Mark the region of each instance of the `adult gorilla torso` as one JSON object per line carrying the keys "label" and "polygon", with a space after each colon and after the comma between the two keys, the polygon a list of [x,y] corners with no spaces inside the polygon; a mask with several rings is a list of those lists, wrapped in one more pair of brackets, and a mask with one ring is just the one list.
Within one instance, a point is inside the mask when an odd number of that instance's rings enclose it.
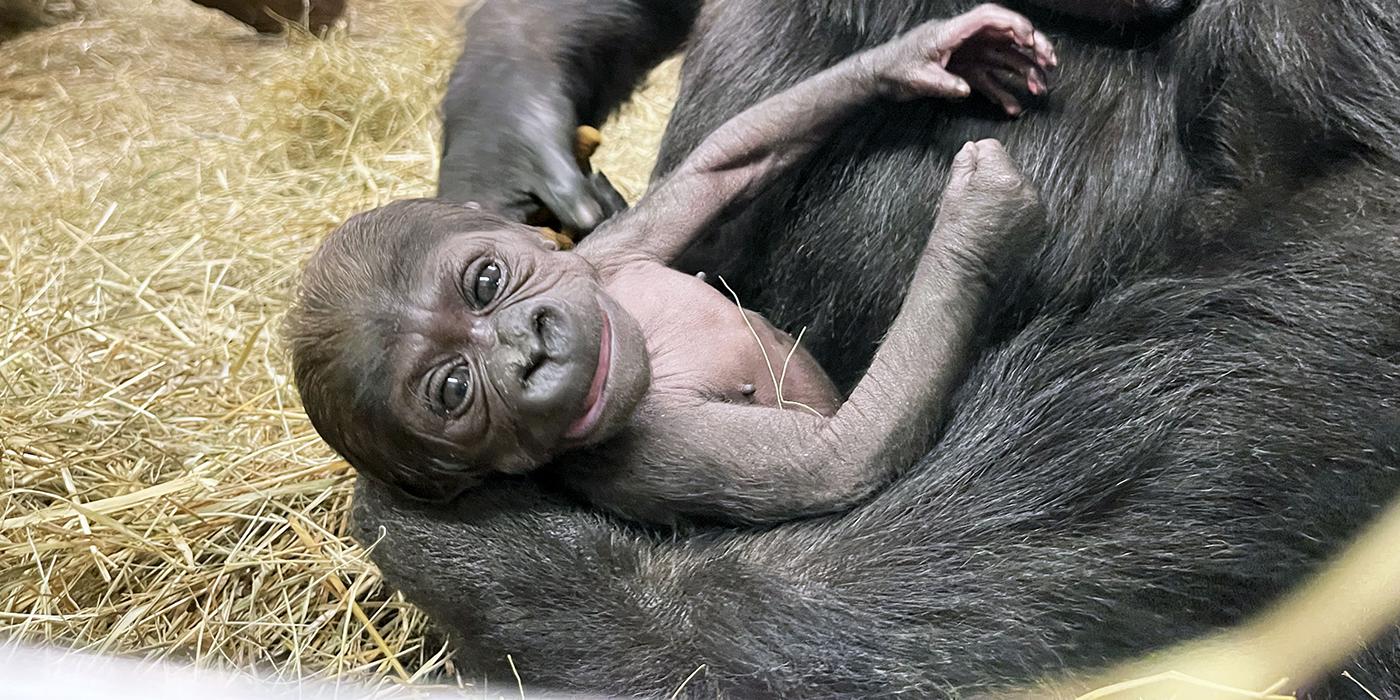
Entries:
{"label": "adult gorilla torso", "polygon": [[[1080,305],[1138,269],[1161,265],[1166,233],[1178,226],[1180,208],[1195,186],[1178,140],[1175,76],[1154,35],[1110,37],[1101,42],[1075,41],[1047,17],[1032,15],[1041,27],[1055,34],[1061,60],[1050,103],[1011,121],[979,101],[949,106],[929,102],[872,106],[798,172],[726,233],[746,246],[716,246],[737,252],[738,260],[721,260],[705,251],[681,266],[710,266],[736,283],[743,298],[790,328],[806,325],[814,348],[845,386],[857,379],[897,306],[932,223],[951,157],[966,140],[998,138],[1043,192],[1053,225],[1041,260],[1028,263],[1036,284],[1013,301],[1018,310],[1060,309]],[[920,19],[955,14],[973,3],[942,1],[869,5],[847,2],[812,2],[799,13],[783,2],[718,3],[702,16],[699,34],[686,58],[680,95],[663,144],[657,172],[667,171],[709,131],[748,104],[780,90],[848,54],[889,39]]]}
{"label": "adult gorilla torso", "polygon": [[[1396,491],[1400,384],[1396,158],[1400,32],[1379,2],[1336,2],[1324,22],[1305,4],[1206,1],[1165,32],[1102,38],[1079,23],[1032,16],[1056,38],[1062,68],[1049,105],[1009,122],[971,106],[948,109],[926,104],[874,107],[737,223],[755,237],[736,260],[701,251],[693,261],[736,282],[743,299],[789,330],[808,325],[807,342],[843,385],[858,377],[895,309],[932,221],[949,157],[968,138],[999,137],[1044,194],[1053,225],[1023,284],[1005,290],[1004,315],[928,457],[877,499],[846,516],[792,524],[764,532],[712,532],[679,539],[652,535],[554,501],[525,484],[506,485],[438,511],[402,503],[367,482],[359,492],[357,519],[386,577],[454,633],[469,667],[500,671],[509,652],[528,680],[551,686],[666,694],[702,663],[707,669],[686,687],[708,693],[821,695],[908,692],[915,696],[996,685],[1072,666],[1102,663],[1239,620],[1317,565]],[[659,169],[665,170],[719,122],[755,100],[927,17],[952,15],[966,4],[728,0],[708,8],[694,37]],[[1358,672],[1379,693],[1396,686],[1395,644],[1381,644]]]}

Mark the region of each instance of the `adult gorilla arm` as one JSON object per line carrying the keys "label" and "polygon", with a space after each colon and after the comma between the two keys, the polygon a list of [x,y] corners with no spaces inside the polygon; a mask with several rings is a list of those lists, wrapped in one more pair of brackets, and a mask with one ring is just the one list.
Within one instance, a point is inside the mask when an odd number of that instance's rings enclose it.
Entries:
{"label": "adult gorilla arm", "polygon": [[698,12],[700,0],[486,0],[469,16],[466,45],[452,73],[444,103],[444,137],[438,196],[458,201],[474,201],[487,208],[520,220],[541,201],[567,226],[588,232],[610,214],[608,198],[596,192],[571,155],[576,125],[599,123],[626,98],[646,72],[682,44]]}

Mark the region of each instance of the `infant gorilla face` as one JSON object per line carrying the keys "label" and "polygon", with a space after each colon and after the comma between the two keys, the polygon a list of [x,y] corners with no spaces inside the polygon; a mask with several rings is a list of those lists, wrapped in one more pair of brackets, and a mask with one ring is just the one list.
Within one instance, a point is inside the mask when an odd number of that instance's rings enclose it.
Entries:
{"label": "infant gorilla face", "polygon": [[467,232],[443,237],[419,264],[395,346],[391,349],[389,408],[409,431],[466,471],[520,473],[535,468],[563,450],[589,445],[615,434],[628,420],[650,381],[644,339],[637,323],[604,291],[594,267],[575,253],[555,250],[538,232],[521,225],[495,230]]}

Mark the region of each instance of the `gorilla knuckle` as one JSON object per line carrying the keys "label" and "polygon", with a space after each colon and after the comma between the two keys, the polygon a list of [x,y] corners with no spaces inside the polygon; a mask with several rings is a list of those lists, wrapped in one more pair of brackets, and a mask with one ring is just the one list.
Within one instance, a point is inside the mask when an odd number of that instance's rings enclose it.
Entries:
{"label": "gorilla knuckle", "polygon": [[991,3],[985,3],[977,6],[972,10],[967,13],[969,18],[981,22],[989,22],[993,21],[1010,22],[1019,16],[999,4]]}
{"label": "gorilla knuckle", "polygon": [[989,194],[995,194],[999,198],[1004,199],[1019,198],[1026,183],[1021,174],[1015,169],[1007,166],[1006,162],[990,161],[984,161],[979,164],[973,177],[974,188]]}

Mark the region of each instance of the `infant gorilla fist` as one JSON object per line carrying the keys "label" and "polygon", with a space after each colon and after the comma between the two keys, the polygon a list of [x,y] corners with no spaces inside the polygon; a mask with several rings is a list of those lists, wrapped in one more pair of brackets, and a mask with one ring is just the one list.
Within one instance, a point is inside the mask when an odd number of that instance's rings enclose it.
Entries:
{"label": "infant gorilla fist", "polygon": [[997,140],[988,139],[968,143],[955,155],[932,238],[925,255],[941,256],[945,267],[961,272],[967,284],[980,282],[983,289],[994,288],[1015,262],[1029,258],[1032,248],[1040,243],[1039,237],[1025,234],[1045,221],[1045,213],[1037,190],[1025,178]]}

